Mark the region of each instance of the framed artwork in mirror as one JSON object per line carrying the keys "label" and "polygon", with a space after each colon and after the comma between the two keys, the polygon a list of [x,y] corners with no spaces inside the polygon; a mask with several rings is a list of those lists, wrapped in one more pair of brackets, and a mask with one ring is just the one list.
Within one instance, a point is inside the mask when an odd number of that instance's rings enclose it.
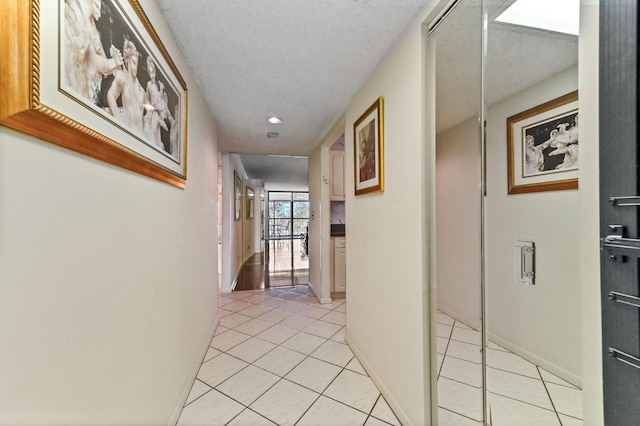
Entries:
{"label": "framed artwork in mirror", "polygon": [[355,196],[373,192],[380,192],[384,190],[384,153],[383,98],[381,96],[366,110],[354,124],[354,162]]}
{"label": "framed artwork in mirror", "polygon": [[35,1],[5,0],[0,11],[0,19],[7,24],[0,27],[0,71],[3,75],[2,90],[4,101],[0,102],[0,123],[17,130],[105,162],[181,187],[186,185],[187,105],[187,87],[174,62],[137,0],[67,1]]}
{"label": "framed artwork in mirror", "polygon": [[578,189],[579,143],[578,91],[574,91],[507,118],[508,192],[510,194],[572,189]]}
{"label": "framed artwork in mirror", "polygon": [[246,201],[247,219],[253,219],[254,217],[254,202],[255,194],[253,189],[247,186],[246,191]]}
{"label": "framed artwork in mirror", "polygon": [[240,220],[241,216],[242,192],[242,183],[240,177],[234,169],[234,207],[235,213],[234,220],[236,221]]}

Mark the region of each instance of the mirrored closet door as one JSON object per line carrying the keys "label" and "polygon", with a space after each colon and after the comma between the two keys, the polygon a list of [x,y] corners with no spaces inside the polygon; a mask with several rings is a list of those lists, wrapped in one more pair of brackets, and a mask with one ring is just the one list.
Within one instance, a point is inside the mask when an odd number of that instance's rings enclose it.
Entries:
{"label": "mirrored closet door", "polygon": [[482,10],[480,1],[466,1],[455,3],[430,31],[429,40],[430,56],[435,63],[435,125],[436,185],[436,279],[437,375],[438,413],[439,425],[445,425],[467,420],[479,423],[483,421],[484,380],[482,341],[482,202],[481,174],[482,136]]}
{"label": "mirrored closet door", "polygon": [[[459,0],[429,34],[429,46],[435,59],[436,127],[436,268],[438,347],[438,424],[452,424],[454,420],[474,424],[510,425],[514,424],[559,425],[582,424],[579,288],[577,171],[579,166],[578,63],[578,1],[566,11],[561,10],[562,0],[555,1],[552,14],[562,17],[561,22],[575,21],[573,28],[548,28],[538,22],[512,21],[514,0]],[[552,13],[541,1],[530,2],[544,18]],[[536,15],[535,10],[524,13],[527,18]]]}

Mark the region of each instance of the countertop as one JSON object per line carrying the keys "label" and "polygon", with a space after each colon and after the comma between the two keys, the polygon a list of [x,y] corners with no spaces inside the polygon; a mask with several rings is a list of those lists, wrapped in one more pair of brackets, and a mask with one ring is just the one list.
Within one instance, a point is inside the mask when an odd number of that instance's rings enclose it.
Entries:
{"label": "countertop", "polygon": [[344,237],[346,232],[344,224],[331,224],[331,236],[333,236]]}

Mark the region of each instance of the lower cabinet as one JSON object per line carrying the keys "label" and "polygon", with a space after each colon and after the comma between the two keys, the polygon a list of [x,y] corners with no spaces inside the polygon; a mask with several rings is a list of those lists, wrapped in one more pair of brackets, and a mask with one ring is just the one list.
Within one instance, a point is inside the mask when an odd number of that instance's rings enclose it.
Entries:
{"label": "lower cabinet", "polygon": [[333,237],[333,260],[332,264],[333,270],[333,292],[337,293],[346,291],[346,237]]}

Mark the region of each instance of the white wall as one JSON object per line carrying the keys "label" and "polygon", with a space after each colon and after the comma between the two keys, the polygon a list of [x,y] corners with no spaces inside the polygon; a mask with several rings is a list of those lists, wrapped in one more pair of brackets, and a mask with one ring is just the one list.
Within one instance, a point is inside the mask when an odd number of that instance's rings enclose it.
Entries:
{"label": "white wall", "polygon": [[222,228],[223,232],[222,239],[222,279],[220,287],[221,292],[227,293],[232,291],[232,287],[243,264],[243,217],[246,207],[241,205],[240,219],[235,220],[235,206],[234,202],[235,196],[235,178],[234,171],[240,177],[242,190],[244,191],[243,182],[246,177],[246,173],[239,155],[235,154],[224,153],[222,157],[222,177],[223,181],[222,190]]}
{"label": "white wall", "polygon": [[[243,182],[243,210],[242,215],[243,257],[243,262],[245,262],[255,254],[260,252],[260,195],[262,191],[261,181],[254,179],[248,179]],[[248,207],[248,201],[246,197],[248,187],[254,190],[253,209],[253,218],[249,219],[247,211]]]}
{"label": "white wall", "polygon": [[322,178],[321,165],[321,153],[322,149],[320,145],[309,155],[309,212],[310,210],[308,255],[309,263],[309,285],[316,298],[320,301],[325,293],[322,284],[323,276],[329,273],[323,268],[325,257],[329,252],[323,251],[323,223],[326,219],[323,214],[323,192],[326,192]]}
{"label": "white wall", "polygon": [[331,256],[332,250],[330,232],[330,189],[329,185],[331,176],[329,150],[331,145],[345,132],[345,124],[344,117],[341,117],[332,128],[320,144],[314,149],[309,158],[309,184],[310,212],[314,213],[314,218],[309,223],[309,254],[310,284],[313,291],[320,303],[331,303],[332,274],[331,269]]}
{"label": "white wall", "polygon": [[437,226],[436,259],[437,303],[438,309],[469,326],[478,329],[481,325],[481,218],[480,172],[481,160],[478,120],[473,118],[436,137],[436,222]]}
{"label": "white wall", "polygon": [[218,317],[217,252],[216,127],[154,1],[144,1],[144,8],[189,87],[188,180],[184,190],[95,160],[0,126],[0,330],[0,424],[169,424],[175,422],[206,349]]}
{"label": "white wall", "polygon": [[581,129],[580,141],[579,202],[579,215],[580,231],[579,242],[581,294],[582,351],[583,401],[584,422],[585,426],[598,426],[604,424],[603,413],[601,335],[599,223],[599,175],[598,154],[599,110],[598,106],[599,33],[599,5],[597,0],[581,0],[581,32],[579,46],[579,58],[580,123]]}
{"label": "white wall", "polygon": [[[423,69],[424,50],[421,23],[426,17],[426,11],[408,30],[404,37],[383,61],[355,98],[345,114],[346,211],[347,223],[347,341],[383,393],[403,424],[427,425],[430,417],[429,373],[428,341],[430,337],[424,319],[428,288],[423,262],[427,255],[422,245],[427,238],[428,219],[426,212],[426,148],[423,136],[424,101],[425,93]],[[385,191],[354,197],[354,177],[353,138],[353,124],[380,95],[384,97]]]}
{"label": "white wall", "polygon": [[[573,67],[557,75],[489,108],[487,116],[487,150],[486,249],[487,277],[486,282],[489,338],[578,386],[581,382],[581,338],[580,305],[578,189],[507,195],[506,140],[505,124],[508,117],[578,89],[577,67]],[[518,240],[534,241],[536,251],[536,284],[532,286],[517,282],[514,278],[514,248]]]}

